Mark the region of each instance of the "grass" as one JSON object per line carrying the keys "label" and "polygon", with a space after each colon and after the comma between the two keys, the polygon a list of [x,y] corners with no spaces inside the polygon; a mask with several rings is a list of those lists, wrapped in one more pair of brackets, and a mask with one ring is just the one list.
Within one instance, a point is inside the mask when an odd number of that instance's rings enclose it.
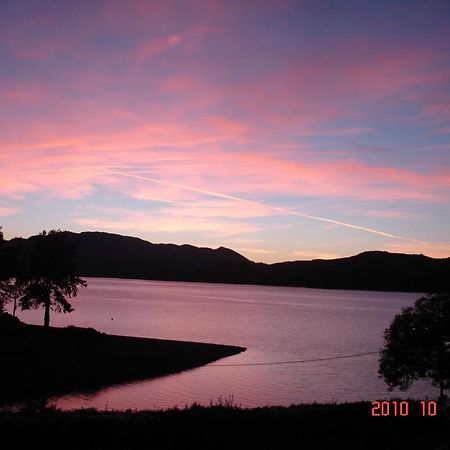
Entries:
{"label": "grass", "polygon": [[418,413],[420,408],[416,401],[412,406],[409,417],[371,417],[371,402],[332,404],[295,405],[290,407],[270,407],[247,409],[235,406],[232,400],[221,400],[207,407],[196,405],[182,409],[171,409],[163,411],[119,412],[112,411],[100,412],[91,409],[66,412],[51,409],[0,414],[0,439],[12,439],[16,448],[44,445],[48,448],[81,449],[162,449],[310,449],[397,449],[415,449],[446,450],[450,448],[450,421],[449,412],[443,412],[434,417],[423,417]]}

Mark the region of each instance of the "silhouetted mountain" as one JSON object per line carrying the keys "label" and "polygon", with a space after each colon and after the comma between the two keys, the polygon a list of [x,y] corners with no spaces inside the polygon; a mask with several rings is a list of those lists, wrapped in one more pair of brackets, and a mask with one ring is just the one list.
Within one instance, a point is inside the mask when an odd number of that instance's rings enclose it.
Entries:
{"label": "silhouetted mountain", "polygon": [[411,255],[385,252],[381,251],[370,251],[351,257],[328,260],[298,261],[271,264],[225,263],[210,269],[202,275],[209,281],[245,283],[319,288],[397,291],[426,292],[450,292],[450,258],[436,259],[420,255]]}
{"label": "silhouetted mountain", "polygon": [[[436,259],[420,255],[410,255],[377,251],[365,252],[355,256],[330,260],[297,261],[268,264],[252,262],[235,251],[222,247],[217,249],[199,248],[191,245],[153,244],[138,238],[99,232],[84,232],[79,234],[69,233],[78,250],[77,264],[79,275],[87,277],[104,277],[188,281],[309,287],[319,288],[428,292],[450,291],[450,258]],[[14,240],[8,242],[27,247],[33,238],[25,240]]]}
{"label": "silhouetted mountain", "polygon": [[239,262],[248,261],[245,257],[229,249],[222,247],[217,249],[201,248],[190,245],[154,244],[138,238],[98,232],[86,232],[78,234],[71,233],[71,237],[77,246],[78,258],[78,269],[80,274],[84,276],[171,280],[181,280],[190,279],[193,273],[224,262]]}

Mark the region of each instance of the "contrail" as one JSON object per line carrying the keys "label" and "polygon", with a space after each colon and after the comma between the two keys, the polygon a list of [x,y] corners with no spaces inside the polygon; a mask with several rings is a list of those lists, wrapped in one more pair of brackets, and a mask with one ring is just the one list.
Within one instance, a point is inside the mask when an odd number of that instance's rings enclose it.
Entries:
{"label": "contrail", "polygon": [[138,175],[134,173],[116,171],[105,169],[110,173],[132,178],[153,182],[159,184],[168,186],[199,193],[211,196],[264,207],[271,209],[275,211],[306,218],[313,220],[334,224],[339,226],[363,231],[393,239],[415,242],[416,243],[425,244],[424,242],[414,239],[405,237],[366,227],[356,225],[332,219],[299,212],[289,209],[278,207],[264,203],[230,195],[176,183],[164,181],[154,178],[146,176]]}

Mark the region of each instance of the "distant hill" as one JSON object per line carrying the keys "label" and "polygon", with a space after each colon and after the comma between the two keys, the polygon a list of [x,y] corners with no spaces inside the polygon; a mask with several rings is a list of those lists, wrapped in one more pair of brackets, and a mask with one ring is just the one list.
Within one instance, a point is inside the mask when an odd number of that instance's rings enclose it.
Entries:
{"label": "distant hill", "polygon": [[333,289],[343,289],[414,292],[450,292],[450,258],[436,259],[420,255],[411,255],[385,252],[381,251],[371,251],[349,257],[329,260],[297,261],[271,264],[239,263],[226,263],[210,268],[199,277],[211,282],[242,283]]}
{"label": "distant hill", "polygon": [[[436,259],[420,255],[411,255],[378,251],[365,252],[355,256],[330,260],[297,261],[272,264],[256,263],[230,249],[222,247],[217,249],[201,248],[190,245],[154,244],[137,238],[102,232],[68,233],[78,249],[77,264],[79,275],[87,277],[104,277],[183,281],[190,281],[306,287],[317,288],[349,289],[393,291],[428,292],[450,291],[450,258]],[[32,238],[20,240],[20,245],[28,246]]]}
{"label": "distant hill", "polygon": [[71,239],[77,244],[78,252],[78,269],[81,276],[148,279],[169,280],[189,280],[193,275],[206,269],[224,263],[236,263],[249,262],[248,259],[234,251],[223,247],[217,249],[201,248],[190,245],[154,244],[138,238],[99,232],[84,232],[79,234],[71,233]]}

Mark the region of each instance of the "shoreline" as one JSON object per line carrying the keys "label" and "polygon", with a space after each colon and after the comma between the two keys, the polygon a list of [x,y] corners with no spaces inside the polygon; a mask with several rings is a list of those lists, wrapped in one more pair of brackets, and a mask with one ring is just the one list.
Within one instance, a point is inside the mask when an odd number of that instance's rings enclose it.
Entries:
{"label": "shoreline", "polygon": [[248,282],[232,282],[188,280],[151,279],[127,277],[101,276],[90,276],[92,275],[84,276],[83,274],[82,279],[107,280],[130,281],[147,282],[174,283],[205,284],[235,286],[264,287],[302,289],[332,291],[347,291],[369,293],[389,293],[396,294],[400,293],[411,294],[416,294],[419,296],[423,296],[427,295],[427,292],[400,290],[380,290],[356,288],[315,287],[307,286],[271,284],[260,283],[256,284]]}
{"label": "shoreline", "polygon": [[42,326],[25,324],[9,316],[5,321],[3,317],[0,323],[0,338],[2,342],[0,349],[0,359],[2,363],[0,374],[0,406],[40,398],[66,394],[74,392],[98,390],[103,387],[121,383],[154,378],[196,368],[225,357],[239,354],[247,349],[243,347],[206,343],[111,335],[99,332],[91,328],[68,327],[64,328],[51,327],[47,329]]}

